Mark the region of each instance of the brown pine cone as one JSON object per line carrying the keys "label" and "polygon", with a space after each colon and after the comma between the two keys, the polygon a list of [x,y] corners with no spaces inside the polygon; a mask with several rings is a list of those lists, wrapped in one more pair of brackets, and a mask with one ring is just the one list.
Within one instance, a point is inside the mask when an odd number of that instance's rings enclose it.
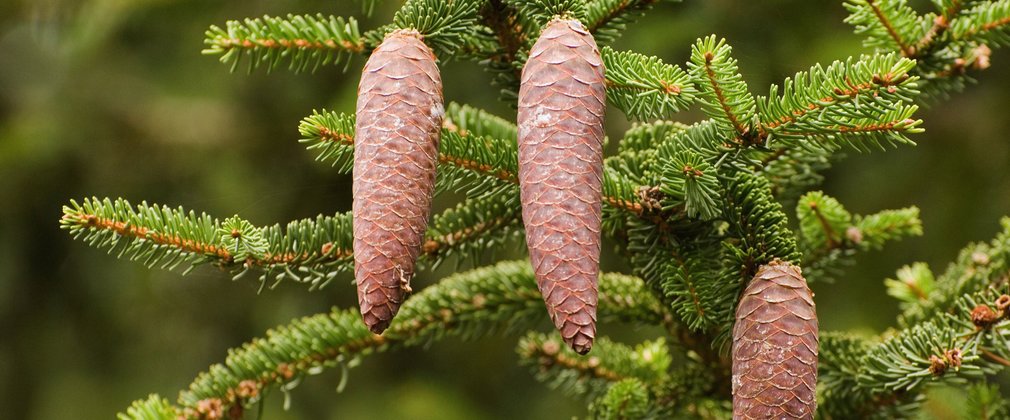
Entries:
{"label": "brown pine cone", "polygon": [[733,350],[732,383],[734,419],[813,419],[816,408],[816,391],[818,348],[818,324],[812,294],[799,268],[788,263],[777,260],[761,267],[744,292],[736,313],[736,322],[733,332]]}
{"label": "brown pine cone", "polygon": [[519,176],[526,237],[532,265],[550,316],[567,344],[580,354],[586,354],[591,348],[595,333],[600,246],[603,119],[605,107],[605,84],[603,64],[594,39],[580,22],[573,20],[554,20],[547,25],[531,51],[523,71],[518,106],[519,140]]}
{"label": "brown pine cone", "polygon": [[423,43],[420,34],[413,30],[399,30],[389,34],[370,56],[363,70],[359,86],[356,116],[353,179],[353,220],[355,273],[360,309],[365,323],[372,332],[380,333],[388,327],[409,289],[409,285],[427,226],[435,180],[441,124],[444,116],[441,79],[432,50]]}

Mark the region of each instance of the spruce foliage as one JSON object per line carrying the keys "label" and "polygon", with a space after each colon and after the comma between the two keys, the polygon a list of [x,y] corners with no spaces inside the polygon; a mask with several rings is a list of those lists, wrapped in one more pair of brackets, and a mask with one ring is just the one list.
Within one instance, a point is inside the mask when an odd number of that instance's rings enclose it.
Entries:
{"label": "spruce foliage", "polygon": [[[754,96],[726,40],[708,35],[682,50],[690,59],[684,64],[606,46],[652,7],[667,7],[666,2],[639,0],[407,0],[387,25],[362,30],[355,18],[321,15],[251,18],[209,27],[204,51],[234,69],[311,71],[334,64],[350,70],[355,56],[368,54],[392,29],[416,28],[442,62],[474,61],[494,74],[502,99],[513,102],[527,53],[544,25],[557,15],[580,19],[602,46],[608,102],[636,124],[615,141],[617,152],[606,158],[603,179],[603,231],[632,273],[601,275],[599,308],[601,320],[662,327],[669,335],[631,345],[604,337],[587,357],[571,353],[556,334],[528,332],[547,324],[528,261],[506,262],[471,269],[414,292],[384,336],[369,334],[353,311],[341,309],[292,321],[232,351],[224,362],[210,367],[173,403],[156,395],[137,401],[119,416],[134,419],[217,418],[242,415],[274,390],[289,393],[303,378],[328,369],[351,369],[371,353],[421,345],[444,338],[527,332],[517,351],[539,380],[586,400],[593,414],[602,418],[649,417],[723,418],[729,413],[729,339],[739,294],[760,266],[777,259],[801,266],[810,283],[840,278],[855,253],[878,250],[888,242],[924,233],[917,207],[857,215],[817,189],[827,168],[847,150],[870,151],[913,145],[921,126],[917,108],[957,92],[978,71],[989,67],[991,50],[1010,43],[1010,2],[1003,0],[933,0],[934,9],[923,14],[904,0],[845,0],[850,22],[869,49],[866,54],[811,67],[768,88],[766,96]],[[819,418],[907,417],[915,415],[932,383],[967,384],[969,413],[1006,413],[1008,405],[997,389],[983,382],[1010,364],[1010,296],[1006,296],[1010,258],[1010,219],[1005,219],[1002,233],[991,242],[968,245],[946,269],[935,273],[921,262],[904,267],[885,286],[902,312],[893,329],[877,337],[827,331],[821,333]],[[191,210],[92,197],[65,205],[60,223],[75,239],[152,268],[189,270],[200,265],[216,266],[236,278],[249,277],[270,288],[287,279],[313,288],[342,287],[353,262],[351,215],[343,212],[261,227],[236,216],[222,219]],[[436,192],[462,193],[460,203],[432,217],[422,249],[421,270],[452,260],[467,268],[477,257],[522,244],[518,186],[517,127],[509,119],[463,104],[449,104],[445,111]],[[301,140],[320,162],[348,174],[354,147],[354,114],[323,110],[304,118],[298,126]],[[673,121],[679,111],[694,108],[707,117],[699,121]],[[360,7],[370,12],[377,0],[364,0]]]}

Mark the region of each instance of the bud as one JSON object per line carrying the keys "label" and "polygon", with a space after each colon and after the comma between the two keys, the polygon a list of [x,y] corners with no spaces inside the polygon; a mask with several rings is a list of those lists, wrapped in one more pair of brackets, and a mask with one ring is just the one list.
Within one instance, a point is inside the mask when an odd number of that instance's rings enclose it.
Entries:
{"label": "bud", "polygon": [[972,322],[978,329],[985,329],[989,327],[999,319],[995,311],[987,305],[983,304],[978,305],[971,311],[970,316]]}
{"label": "bud", "polygon": [[788,263],[776,260],[760,269],[744,292],[737,308],[733,337],[732,389],[734,418],[749,419],[813,419],[816,408],[816,393],[818,346],[818,324],[812,294],[799,268]]}
{"label": "bud", "polygon": [[400,30],[390,33],[374,51],[365,65],[359,85],[356,118],[353,179],[353,218],[355,274],[360,308],[365,323],[372,332],[379,333],[385,330],[398,310],[409,287],[428,221],[435,180],[441,125],[444,117],[441,79],[433,53],[421,40],[420,34],[414,30]]}
{"label": "bud", "polygon": [[1005,294],[996,299],[995,304],[998,310],[1002,311],[1006,311],[1010,306],[1010,295],[1005,295]]}
{"label": "bud", "polygon": [[595,333],[599,265],[602,186],[603,117],[605,108],[605,81],[602,60],[594,39],[579,21],[556,19],[548,24],[531,50],[522,74],[518,108],[519,144],[519,176],[526,238],[535,275],[550,316],[565,342],[581,355],[587,353],[591,348]]}

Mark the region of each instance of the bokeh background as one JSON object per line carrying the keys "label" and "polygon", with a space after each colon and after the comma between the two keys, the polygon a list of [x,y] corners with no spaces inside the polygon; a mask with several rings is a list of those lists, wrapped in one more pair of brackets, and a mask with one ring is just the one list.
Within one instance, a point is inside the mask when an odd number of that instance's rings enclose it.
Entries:
{"label": "bokeh background", "polygon": [[[224,358],[227,350],[293,318],[356,304],[350,277],[316,293],[292,283],[258,294],[255,281],[230,282],[226,275],[206,267],[184,277],[176,273],[149,270],[73,241],[57,227],[63,203],[92,195],[186,206],[222,217],[238,214],[261,226],[350,208],[350,179],[317,162],[298,142],[297,122],[316,108],[352,110],[361,58],[354,59],[347,74],[335,66],[297,75],[284,70],[232,74],[214,58],[200,55],[204,29],[229,19],[291,13],[361,14],[358,2],[349,0],[8,0],[0,2],[0,417],[12,419],[107,418],[152,391],[172,399],[201,371]],[[822,328],[880,332],[892,325],[897,305],[885,294],[882,280],[904,264],[922,260],[941,271],[966,242],[991,239],[1001,216],[1010,214],[1010,56],[997,49],[992,68],[979,75],[979,84],[921,111],[927,133],[915,137],[920,146],[869,154],[854,154],[830,170],[823,188],[857,214],[918,204],[927,235],[887,246],[886,251],[865,255],[835,284],[815,284]],[[584,402],[551,391],[515,363],[515,336],[468,342],[449,340],[432,346],[370,357],[351,373],[348,389],[337,394],[338,371],[311,378],[292,393],[291,409],[282,411],[283,397],[277,392],[267,402],[268,418],[561,418],[584,414]],[[843,20],[841,1],[777,0],[690,0],[680,4],[663,4],[616,43],[678,64],[686,61],[692,40],[712,32],[728,38],[754,94],[815,62],[825,63],[865,51]],[[472,103],[513,119],[511,107],[497,100],[487,74],[474,64],[453,62],[443,67],[446,100]],[[943,388],[928,408],[925,418],[957,418],[959,391]],[[398,1],[388,0],[360,27],[369,29],[387,21]],[[613,139],[628,126],[616,110],[607,129]],[[423,273],[418,281],[425,285],[452,271],[451,263],[436,273]],[[624,333],[626,339],[649,337],[653,330]],[[612,259],[606,269],[629,270]],[[689,112],[678,117],[689,122],[700,116]],[[453,196],[436,205],[449,206]]]}

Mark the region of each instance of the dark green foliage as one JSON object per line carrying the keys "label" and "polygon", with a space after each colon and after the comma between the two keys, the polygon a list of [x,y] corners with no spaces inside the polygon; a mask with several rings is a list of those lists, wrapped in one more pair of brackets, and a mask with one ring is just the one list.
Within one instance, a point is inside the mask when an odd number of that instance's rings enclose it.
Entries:
{"label": "dark green foliage", "polygon": [[731,230],[735,230],[740,241],[730,245],[735,257],[740,264],[745,279],[752,277],[758,266],[770,262],[776,258],[794,263],[801,260],[795,237],[788,227],[788,220],[782,208],[775,200],[771,193],[769,181],[757,176],[742,176],[742,179],[734,181],[728,186],[724,203]]}
{"label": "dark green foliage", "polygon": [[699,156],[689,150],[684,150],[674,155],[663,167],[661,183],[664,187],[660,190],[669,196],[672,206],[682,206],[689,217],[697,217],[704,220],[708,220],[717,217],[720,211],[717,201],[721,194],[717,171]]}

